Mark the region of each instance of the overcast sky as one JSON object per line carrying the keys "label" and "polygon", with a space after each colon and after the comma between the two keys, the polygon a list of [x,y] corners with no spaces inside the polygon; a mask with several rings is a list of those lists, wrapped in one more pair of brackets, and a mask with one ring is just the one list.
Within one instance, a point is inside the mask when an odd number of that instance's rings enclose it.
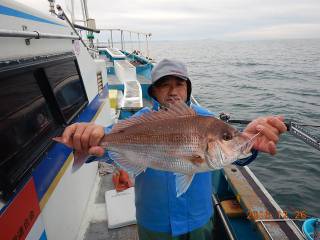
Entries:
{"label": "overcast sky", "polygon": [[[209,38],[223,40],[266,39],[301,38],[320,38],[320,0],[148,0],[88,0],[89,16],[96,19],[96,24],[98,28],[120,28],[146,32],[151,32],[153,35],[152,40],[172,40],[205,39]],[[48,11],[48,4],[46,0],[19,0],[46,12]],[[64,8],[70,8],[70,0],[56,0],[56,2],[61,4]],[[76,2],[77,18],[81,16],[78,0],[73,0]]]}

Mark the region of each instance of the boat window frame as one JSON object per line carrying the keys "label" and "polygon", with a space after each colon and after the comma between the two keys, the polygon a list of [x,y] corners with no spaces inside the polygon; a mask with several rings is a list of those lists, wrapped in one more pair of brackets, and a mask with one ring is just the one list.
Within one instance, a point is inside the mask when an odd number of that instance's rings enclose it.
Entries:
{"label": "boat window frame", "polygon": [[[0,74],[1,78],[12,77],[10,76],[19,75],[23,76],[24,73],[31,73],[36,81],[41,93],[41,95],[44,99],[50,113],[50,126],[49,130],[44,131],[46,141],[43,141],[44,137],[42,136],[35,140],[36,144],[27,143],[26,147],[21,148],[10,157],[3,162],[0,167],[0,198],[7,200],[11,198],[14,194],[32,174],[32,172],[40,162],[45,153],[52,146],[53,142],[50,138],[61,134],[65,126],[71,123],[89,103],[83,80],[77,59],[73,52],[68,52],[61,54],[52,56],[38,57],[27,59],[0,62]],[[84,99],[80,106],[76,110],[68,119],[64,117],[54,93],[54,89],[50,84],[49,79],[45,72],[45,68],[57,64],[70,63],[71,60],[75,65],[76,72],[80,82]],[[14,171],[19,171],[18,177],[13,174]],[[17,159],[23,157],[25,164]],[[10,169],[9,173],[4,170]]]}
{"label": "boat window frame", "polygon": [[[55,109],[56,112],[59,112],[60,116],[57,115],[57,117],[61,123],[65,125],[69,125],[80,112],[87,106],[89,102],[85,87],[81,73],[78,62],[73,53],[72,55],[68,55],[66,56],[60,57],[49,62],[44,63],[43,67],[38,71],[39,76],[37,77],[42,77],[46,79],[46,83],[48,83],[51,90],[47,89],[46,90],[47,94],[53,94],[53,100],[52,98],[49,100]],[[80,84],[84,94],[86,101],[79,107],[77,111],[72,114],[72,116],[67,119],[66,119],[61,110],[59,106],[59,104],[54,95],[54,89],[50,82],[48,77],[44,69],[46,67],[50,67],[51,64],[56,63],[67,62],[71,60],[73,60],[75,64],[76,70],[78,72]]]}

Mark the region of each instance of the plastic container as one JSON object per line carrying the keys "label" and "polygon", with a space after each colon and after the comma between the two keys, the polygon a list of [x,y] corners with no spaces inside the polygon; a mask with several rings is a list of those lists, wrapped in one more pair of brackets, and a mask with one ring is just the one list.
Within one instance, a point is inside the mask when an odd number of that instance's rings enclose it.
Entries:
{"label": "plastic container", "polygon": [[[311,218],[313,219],[309,219],[304,222],[302,228],[303,231],[308,240],[313,240],[318,239],[316,240],[320,239],[320,222],[320,218]],[[316,224],[319,224],[318,227],[318,238],[314,238],[315,228],[315,224],[317,220],[319,222]]]}

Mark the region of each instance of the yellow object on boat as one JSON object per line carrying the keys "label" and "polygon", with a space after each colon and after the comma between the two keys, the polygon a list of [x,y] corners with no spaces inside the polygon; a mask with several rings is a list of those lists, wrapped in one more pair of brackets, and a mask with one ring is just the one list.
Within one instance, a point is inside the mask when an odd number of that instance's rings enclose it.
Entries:
{"label": "yellow object on boat", "polygon": [[109,97],[110,107],[116,109],[118,106],[118,90],[112,89],[110,89],[109,92]]}
{"label": "yellow object on boat", "polygon": [[229,199],[231,200],[226,200],[221,202],[221,205],[226,215],[231,218],[236,218],[245,216],[245,214],[238,201],[234,199]]}

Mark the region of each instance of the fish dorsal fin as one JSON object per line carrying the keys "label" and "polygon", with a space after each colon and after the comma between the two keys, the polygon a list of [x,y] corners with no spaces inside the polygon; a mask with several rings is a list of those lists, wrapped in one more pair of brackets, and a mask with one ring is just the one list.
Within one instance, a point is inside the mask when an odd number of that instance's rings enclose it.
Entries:
{"label": "fish dorsal fin", "polygon": [[159,120],[164,120],[187,117],[196,116],[196,112],[186,104],[184,103],[179,103],[175,104],[171,104],[169,108],[163,109],[158,110],[160,111],[153,111],[147,112],[145,113],[140,116],[135,116],[130,118],[126,120],[119,121],[118,123],[114,125],[110,133],[115,133],[123,131],[124,129],[134,125],[143,123],[156,121]]}

